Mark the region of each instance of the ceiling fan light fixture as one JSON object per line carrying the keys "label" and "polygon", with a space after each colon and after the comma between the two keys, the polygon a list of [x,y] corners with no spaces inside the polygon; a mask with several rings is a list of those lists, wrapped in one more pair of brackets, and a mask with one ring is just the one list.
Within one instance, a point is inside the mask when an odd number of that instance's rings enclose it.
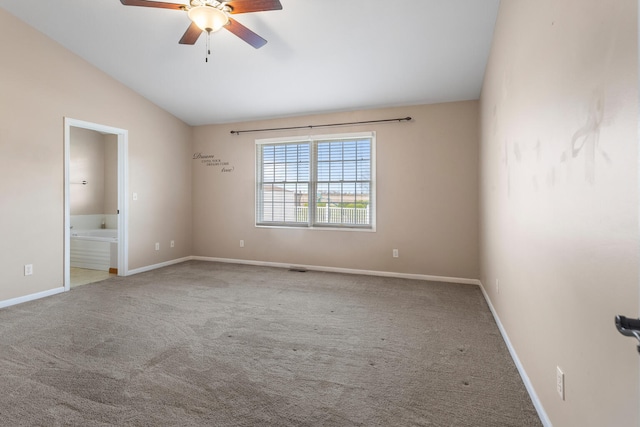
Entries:
{"label": "ceiling fan light fixture", "polygon": [[229,22],[228,16],[221,10],[215,7],[203,5],[190,8],[188,12],[188,17],[200,28],[204,31],[211,32],[215,32],[219,30]]}

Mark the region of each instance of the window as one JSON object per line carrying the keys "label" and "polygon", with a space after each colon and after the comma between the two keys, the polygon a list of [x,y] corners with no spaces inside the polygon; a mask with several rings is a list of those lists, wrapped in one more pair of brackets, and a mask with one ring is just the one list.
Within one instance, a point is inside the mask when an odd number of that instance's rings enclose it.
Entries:
{"label": "window", "polygon": [[320,227],[374,230],[375,223],[375,133],[365,134],[329,135],[299,139],[272,139],[256,141],[257,168],[256,173],[256,226]]}

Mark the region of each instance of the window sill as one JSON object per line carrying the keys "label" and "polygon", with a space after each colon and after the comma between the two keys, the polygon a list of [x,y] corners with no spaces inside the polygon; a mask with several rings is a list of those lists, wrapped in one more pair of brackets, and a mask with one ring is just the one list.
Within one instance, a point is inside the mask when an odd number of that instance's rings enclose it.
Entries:
{"label": "window sill", "polygon": [[376,232],[375,226],[371,227],[343,227],[321,226],[316,226],[312,227],[304,225],[297,226],[295,225],[277,225],[259,224],[255,224],[255,228],[276,229],[301,230],[316,231],[334,231],[357,232]]}

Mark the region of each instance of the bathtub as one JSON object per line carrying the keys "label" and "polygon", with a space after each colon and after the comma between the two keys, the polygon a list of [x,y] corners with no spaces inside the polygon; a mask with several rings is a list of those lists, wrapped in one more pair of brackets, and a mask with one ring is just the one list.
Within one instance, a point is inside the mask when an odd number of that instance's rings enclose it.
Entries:
{"label": "bathtub", "polygon": [[113,269],[117,269],[117,247],[118,241],[117,237],[118,229],[104,229],[78,230],[72,229],[70,239],[70,263],[71,267],[75,267],[106,271]]}

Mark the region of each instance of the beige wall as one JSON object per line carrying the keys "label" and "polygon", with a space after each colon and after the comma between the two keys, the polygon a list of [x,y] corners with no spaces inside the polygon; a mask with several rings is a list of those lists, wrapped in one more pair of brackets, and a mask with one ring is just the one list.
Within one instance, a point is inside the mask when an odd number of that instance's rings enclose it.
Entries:
{"label": "beige wall", "polygon": [[108,134],[102,136],[104,147],[104,201],[104,214],[117,214],[118,208],[118,152],[117,135]]}
{"label": "beige wall", "polygon": [[[104,214],[105,192],[105,154],[103,139],[100,133],[90,130],[78,128],[70,128],[70,170],[69,174],[70,186],[70,215]],[[86,185],[78,184],[84,181],[88,182]]]}
{"label": "beige wall", "polygon": [[[220,161],[227,162],[234,172],[224,174],[219,167],[206,166],[199,160],[193,160],[193,193],[194,255],[200,256],[354,269],[477,279],[479,274],[478,264],[477,125],[478,102],[465,102],[291,118],[276,120],[199,127],[194,130],[193,152],[216,156]],[[358,232],[255,227],[255,139],[287,136],[346,133],[361,131],[377,131],[377,232]],[[412,116],[413,122],[319,129],[231,135],[229,131],[234,130],[385,119]],[[400,258],[392,258],[392,248],[399,249]],[[238,247],[240,239],[245,240],[245,248]]]}
{"label": "beige wall", "polygon": [[[129,268],[134,269],[191,255],[191,128],[96,69],[46,37],[0,9],[0,51],[3,57],[0,72],[0,234],[0,301],[61,287],[63,283],[64,169],[63,158],[63,118],[67,117],[129,130],[129,189],[138,193],[139,201],[130,201],[129,218],[130,229]],[[24,264],[33,264],[34,275],[24,277],[23,270]],[[161,242],[161,251],[154,251],[154,242]],[[169,249],[170,239],[176,240],[176,248]]]}
{"label": "beige wall", "polygon": [[[639,315],[638,268],[638,177],[637,100],[638,86],[637,5],[635,0],[528,0],[502,2],[481,98],[481,280],[548,415],[554,426],[639,426],[639,362],[634,340],[620,336],[613,326],[615,314]],[[556,365],[564,371],[566,378],[566,401],[562,401],[556,393]]]}
{"label": "beige wall", "polygon": [[[104,135],[98,132],[81,128],[71,127],[70,136],[70,215],[117,214],[117,172],[118,168],[117,149],[117,137],[113,135]],[[88,183],[85,185],[79,184],[84,181]]]}

